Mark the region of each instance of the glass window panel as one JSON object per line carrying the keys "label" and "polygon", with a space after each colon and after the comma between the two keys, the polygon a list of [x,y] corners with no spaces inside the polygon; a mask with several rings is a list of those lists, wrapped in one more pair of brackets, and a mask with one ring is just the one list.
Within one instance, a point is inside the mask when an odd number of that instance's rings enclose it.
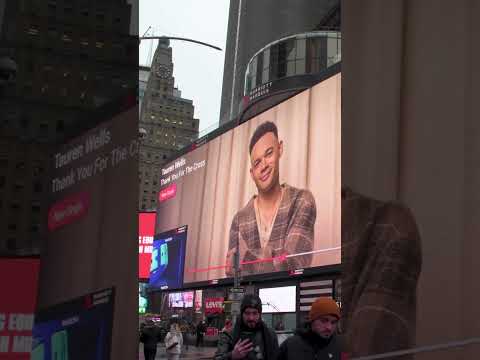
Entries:
{"label": "glass window panel", "polygon": [[267,48],[263,53],[263,68],[264,70],[269,68],[270,66],[270,48]]}
{"label": "glass window panel", "polygon": [[293,60],[287,62],[287,76],[291,76],[296,74],[295,63],[295,61]]}
{"label": "glass window panel", "polygon": [[257,59],[258,63],[257,62],[256,77],[256,82],[253,83],[255,87],[260,85],[263,84],[262,78],[263,68],[263,54],[259,54],[256,59]]}
{"label": "glass window panel", "polygon": [[296,58],[299,59],[304,59],[306,55],[306,39],[304,38],[300,39],[297,39],[296,42]]}
{"label": "glass window panel", "polygon": [[265,83],[269,81],[270,80],[269,73],[269,69],[268,67],[263,70],[262,79],[262,83]]}
{"label": "glass window panel", "polygon": [[296,43],[295,39],[290,39],[285,42],[286,56],[286,58],[288,61],[295,60],[296,54],[296,49],[295,45]]}
{"label": "glass window panel", "polygon": [[296,73],[299,74],[304,74],[306,71],[306,63],[305,58],[301,59],[296,60]]}

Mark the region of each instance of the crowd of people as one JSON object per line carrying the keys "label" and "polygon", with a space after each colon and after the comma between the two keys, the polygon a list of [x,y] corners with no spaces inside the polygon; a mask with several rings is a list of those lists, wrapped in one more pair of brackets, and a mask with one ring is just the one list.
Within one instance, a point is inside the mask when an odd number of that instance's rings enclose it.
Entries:
{"label": "crowd of people", "polygon": [[[342,356],[343,343],[342,338],[337,329],[340,318],[340,310],[337,304],[333,299],[326,297],[320,297],[312,305],[306,323],[291,336],[279,342],[277,331],[281,332],[285,329],[283,323],[277,323],[274,330],[268,327],[262,319],[262,300],[256,295],[248,294],[242,299],[240,316],[235,323],[228,319],[219,334],[216,352],[214,356],[214,360],[291,360],[295,359],[316,360],[340,360]],[[182,328],[178,323],[174,322],[163,339],[168,360],[176,360],[180,358],[184,346],[188,346],[185,335],[193,329]],[[159,328],[150,320],[141,326],[140,339],[144,347],[145,360],[155,360],[157,345],[162,339]],[[206,323],[202,321],[195,326],[196,342],[197,347],[204,346],[204,337],[206,330]]]}

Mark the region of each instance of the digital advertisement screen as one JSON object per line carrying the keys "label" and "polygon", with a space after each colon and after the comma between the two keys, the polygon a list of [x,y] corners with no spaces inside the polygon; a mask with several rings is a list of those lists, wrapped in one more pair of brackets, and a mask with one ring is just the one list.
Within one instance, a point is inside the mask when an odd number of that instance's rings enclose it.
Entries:
{"label": "digital advertisement screen", "polygon": [[170,162],[161,169],[161,187],[158,195],[156,234],[183,225],[188,225],[188,244],[185,257],[184,284],[222,279],[233,277],[233,255],[239,247],[242,276],[253,275],[340,264],[341,260],[340,213],[341,161],[341,79],[338,73],[308,89]]}
{"label": "digital advertisement screen", "polygon": [[70,360],[81,359],[104,360],[110,358],[114,301],[114,289],[110,288],[93,293],[47,308],[36,313],[33,331],[33,339],[31,359],[36,360],[66,359]]}
{"label": "digital advertisement screen", "polygon": [[123,339],[137,336],[138,313],[137,309],[138,299],[136,295],[139,280],[138,245],[134,240],[139,234],[137,210],[138,206],[138,152],[139,145],[138,132],[138,106],[134,106],[107,117],[95,127],[63,143],[56,144],[51,150],[48,174],[49,181],[44,199],[48,205],[48,232],[42,241],[41,262],[38,291],[38,309],[49,308],[64,300],[72,299],[102,287],[115,287],[118,295],[115,304],[114,330],[112,334],[112,360],[136,352],[136,345]]}
{"label": "digital advertisement screen", "polygon": [[184,260],[187,236],[187,225],[173,230],[162,233],[155,236],[153,244],[152,257],[150,271],[149,284],[152,288],[163,289],[161,290],[182,288],[183,282]]}
{"label": "digital advertisement screen", "polygon": [[192,308],[193,306],[193,300],[194,292],[192,291],[188,291],[186,292],[180,292],[172,293],[168,294],[169,307],[172,308]]}
{"label": "digital advertisement screen", "polygon": [[151,255],[153,247],[153,242],[155,231],[155,225],[156,213],[152,212],[142,212],[138,214],[139,244],[139,279],[144,280],[148,279],[149,277],[151,262]]}
{"label": "digital advertisement screen", "polygon": [[139,314],[143,314],[147,312],[146,311],[148,304],[147,290],[148,284],[144,283],[139,283]]}
{"label": "digital advertisement screen", "polygon": [[201,312],[203,300],[203,291],[201,290],[195,290],[195,311],[197,312]]}
{"label": "digital advertisement screen", "polygon": [[284,286],[286,287],[265,288],[259,289],[259,296],[262,301],[262,313],[275,313],[292,312],[296,312],[296,286]]}
{"label": "digital advertisement screen", "polygon": [[0,258],[0,351],[0,359],[5,360],[15,360],[30,359],[30,354],[32,343],[32,331],[34,315],[37,299],[37,292],[40,261],[38,258]]}

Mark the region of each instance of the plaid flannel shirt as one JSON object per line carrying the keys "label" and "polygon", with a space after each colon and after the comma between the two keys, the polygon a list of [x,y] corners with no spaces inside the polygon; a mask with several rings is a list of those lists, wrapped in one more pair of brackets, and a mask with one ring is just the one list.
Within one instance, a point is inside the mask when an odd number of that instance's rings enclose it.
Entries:
{"label": "plaid flannel shirt", "polygon": [[[254,205],[254,197],[235,215],[230,228],[229,249],[227,256],[227,262],[231,265],[237,242],[240,246],[240,262],[247,262],[241,266],[242,275],[256,274],[277,271],[297,269],[310,266],[312,258],[311,254],[288,258],[276,258],[285,255],[307,252],[313,250],[314,228],[316,217],[316,207],[314,198],[310,191],[297,188],[284,184],[284,194],[278,210],[270,237],[265,248],[262,249],[256,219]],[[226,272],[227,276],[232,276],[232,268],[228,267]],[[275,257],[274,261],[270,260]]]}

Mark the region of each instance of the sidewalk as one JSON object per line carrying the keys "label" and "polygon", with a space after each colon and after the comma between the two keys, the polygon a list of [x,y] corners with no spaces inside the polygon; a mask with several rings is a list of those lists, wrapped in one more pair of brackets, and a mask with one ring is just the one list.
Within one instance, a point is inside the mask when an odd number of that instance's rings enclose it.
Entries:
{"label": "sidewalk", "polygon": [[[212,359],[215,352],[217,348],[211,347],[200,347],[198,348],[194,346],[190,345],[189,346],[187,351],[183,346],[182,353],[179,359],[194,359],[203,360]],[[157,352],[156,359],[167,359],[166,355],[165,348],[163,343],[157,345]],[[143,348],[143,344],[140,344],[139,349],[139,355],[138,360],[144,360]]]}

